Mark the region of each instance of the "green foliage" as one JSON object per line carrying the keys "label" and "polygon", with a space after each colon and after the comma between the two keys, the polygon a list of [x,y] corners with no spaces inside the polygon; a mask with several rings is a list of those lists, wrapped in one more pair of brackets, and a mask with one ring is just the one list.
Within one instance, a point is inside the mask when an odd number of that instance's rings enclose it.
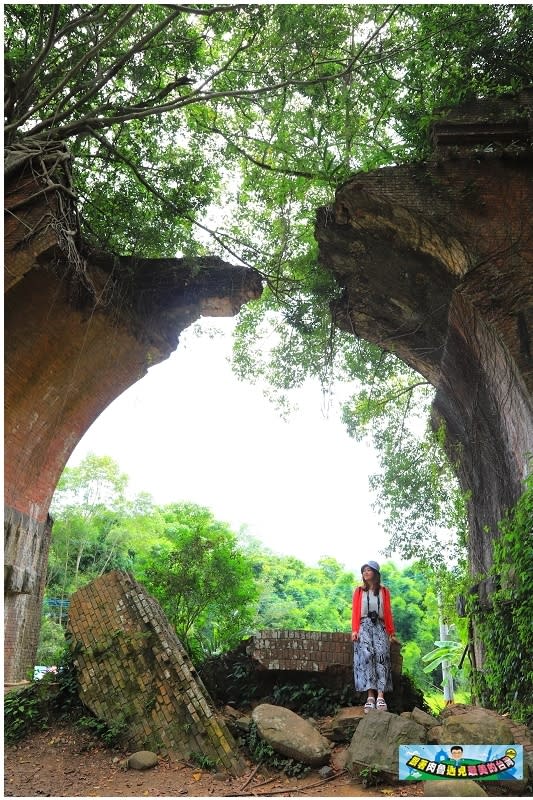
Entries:
{"label": "green foliage", "polygon": [[422,659],[426,664],[424,668],[424,672],[432,672],[437,666],[442,666],[443,662],[447,662],[452,670],[457,668],[464,652],[464,647],[461,642],[450,640],[435,640],[436,648],[423,656]]}
{"label": "green foliage", "polygon": [[[446,706],[446,701],[442,692],[432,691],[424,694],[424,699],[428,708],[428,712],[435,716],[439,716]],[[454,703],[471,704],[471,697],[470,692],[456,691],[454,690]]]}
{"label": "green foliage", "polygon": [[284,757],[277,753],[265,740],[260,737],[256,724],[252,723],[248,731],[245,736],[240,737],[240,743],[248,748],[252,759],[256,762],[282,771],[287,775],[291,777],[300,777],[309,772],[310,767],[294,759]]}
{"label": "green foliage", "polygon": [[197,764],[200,768],[213,771],[217,769],[217,762],[208,756],[198,752],[194,751],[190,753],[190,760]]}
{"label": "green foliage", "polygon": [[46,690],[46,684],[40,685],[36,683],[30,687],[18,690],[14,690],[6,694],[4,700],[4,736],[7,744],[12,744],[20,740],[37,728],[47,728],[47,720],[43,713],[43,686]]}
{"label": "green foliage", "polygon": [[459,489],[457,479],[444,449],[445,431],[443,426],[435,433],[428,424],[429,408],[434,391],[412,371],[403,365],[390,365],[392,371],[372,383],[371,388],[362,390],[343,406],[343,418],[349,433],[357,439],[369,434],[380,459],[381,469],[371,479],[370,483],[376,497],[374,507],[381,517],[383,527],[389,537],[388,554],[396,552],[406,559],[415,558],[430,565],[442,564],[445,569],[465,559],[466,521],[465,499]]}
{"label": "green foliage", "polygon": [[83,716],[78,719],[77,724],[80,728],[87,730],[96,735],[107,747],[112,748],[121,744],[128,729],[126,716],[119,717],[110,724],[94,716]]}
{"label": "green foliage", "polygon": [[67,718],[71,720],[79,716],[82,707],[78,697],[72,655],[66,653],[58,663],[58,674],[47,673],[39,680],[32,683],[27,687],[10,691],[4,696],[4,729],[5,741],[9,744],[15,743],[34,731],[47,728],[54,720]]}
{"label": "green foliage", "polygon": [[[159,256],[181,249],[191,254],[205,251],[206,212],[212,202],[231,210],[211,241],[266,273],[276,293],[284,285],[312,285],[316,274],[311,244],[314,211],[350,173],[423,155],[427,148],[427,126],[436,105],[455,104],[474,95],[515,91],[531,80],[531,8],[527,6],[334,4],[325,6],[290,4],[221,6],[107,5],[82,6],[5,4],[6,145],[16,153],[21,141],[39,146],[49,141],[67,141],[74,156],[74,180],[86,239],[120,253]],[[305,289],[300,298],[304,309],[310,295]]]}
{"label": "green foliage", "polygon": [[531,660],[531,621],[533,617],[533,549],[531,538],[533,527],[533,474],[529,474],[525,484],[525,490],[516,506],[501,523],[501,537],[494,542],[492,574],[500,585],[491,596],[491,608],[481,610],[474,605],[472,609],[478,634],[484,645],[485,657],[483,671],[474,673],[475,689],[482,702],[520,721],[530,721],[533,715],[533,668]]}
{"label": "green foliage", "polygon": [[272,696],[273,704],[293,709],[299,714],[305,717],[321,717],[335,714],[342,706],[350,704],[353,699],[354,691],[351,685],[338,689],[328,689],[317,681],[308,681],[302,684],[291,683],[279,684],[273,687]]}
{"label": "green foliage", "polygon": [[173,504],[161,509],[167,545],[165,554],[158,553],[144,569],[143,582],[160,603],[181,640],[193,655],[205,657],[214,647],[229,649],[240,641],[249,630],[253,614],[253,604],[258,595],[250,562],[239,550],[236,537],[225,523],[216,521],[209,510],[192,504]]}
{"label": "green foliage", "polygon": [[318,567],[312,567],[292,556],[277,556],[267,549],[249,548],[244,543],[244,551],[250,559],[253,571],[260,589],[260,593],[253,625],[254,629],[291,629],[329,631],[349,631],[351,623],[351,600],[354,584],[354,575],[346,571],[334,558],[324,557],[318,561]]}
{"label": "green foliage", "polygon": [[53,621],[47,614],[42,616],[39,641],[36,658],[37,664],[45,666],[56,666],[62,659],[66,650],[65,630],[62,625]]}
{"label": "green foliage", "polygon": [[[126,497],[128,478],[110,457],[88,454],[77,467],[66,467],[60,479],[52,500],[51,511],[54,521],[47,575],[46,597],[51,598],[66,599],[77,589],[105,572],[115,569],[131,570],[135,561],[142,562],[143,556],[156,541],[160,527],[158,516],[148,495],[140,495],[131,500]],[[62,623],[64,616],[60,613],[58,621]]]}
{"label": "green foliage", "polygon": [[359,777],[364,788],[373,787],[380,785],[384,782],[384,777],[382,772],[376,767],[371,765],[363,768],[359,771]]}

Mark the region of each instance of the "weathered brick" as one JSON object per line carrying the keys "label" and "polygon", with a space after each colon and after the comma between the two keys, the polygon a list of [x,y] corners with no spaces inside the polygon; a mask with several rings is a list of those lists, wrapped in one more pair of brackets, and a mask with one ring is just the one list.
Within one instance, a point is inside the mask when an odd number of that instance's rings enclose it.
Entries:
{"label": "weathered brick", "polygon": [[[114,572],[103,576],[74,595],[71,604],[69,628],[75,644],[83,649],[78,657],[79,679],[85,703],[101,718],[111,723],[125,712],[128,718],[128,734],[131,745],[140,748],[160,742],[164,752],[177,752],[184,758],[193,748],[212,758],[220,751],[222,763],[234,772],[240,772],[243,766],[235,743],[225,725],[216,719],[183,649],[175,636],[156,601],[143,594],[143,604],[137,602],[140,585],[124,573]],[[175,735],[176,719],[182,720],[180,737]],[[86,602],[89,597],[98,597],[98,605]],[[183,722],[189,722],[191,733],[186,735]],[[162,645],[168,649],[164,659],[160,658]],[[142,604],[143,615],[138,611]]]}

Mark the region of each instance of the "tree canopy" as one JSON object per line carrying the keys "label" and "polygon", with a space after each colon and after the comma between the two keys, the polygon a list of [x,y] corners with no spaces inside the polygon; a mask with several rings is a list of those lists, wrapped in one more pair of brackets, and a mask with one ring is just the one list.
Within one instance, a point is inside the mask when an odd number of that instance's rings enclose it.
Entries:
{"label": "tree canopy", "polygon": [[[66,142],[74,158],[72,189],[78,198],[84,236],[120,254],[167,256],[178,248],[193,254],[206,248],[202,225],[211,229],[210,249],[219,248],[264,272],[280,290],[277,279],[300,280],[298,263],[310,247],[309,224],[316,206],[352,171],[392,163],[424,152],[427,122],[435,106],[457,102],[473,93],[502,92],[519,88],[531,75],[531,7],[515,5],[428,6],[365,4],[304,5],[20,4],[5,5],[5,133],[8,171],[25,157],[45,151],[51,143]],[[209,204],[221,202],[232,211],[211,227],[205,214]]]}

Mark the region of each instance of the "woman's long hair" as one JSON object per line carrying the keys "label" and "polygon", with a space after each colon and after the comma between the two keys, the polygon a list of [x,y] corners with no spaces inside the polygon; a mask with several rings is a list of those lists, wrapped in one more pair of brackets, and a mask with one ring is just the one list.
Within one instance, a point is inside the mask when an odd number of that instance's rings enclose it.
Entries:
{"label": "woman's long hair", "polygon": [[[381,576],[379,572],[372,570],[376,579],[374,586],[374,596],[378,596],[380,591],[381,585]],[[369,583],[362,578],[363,584],[363,591],[369,591],[371,587]]]}

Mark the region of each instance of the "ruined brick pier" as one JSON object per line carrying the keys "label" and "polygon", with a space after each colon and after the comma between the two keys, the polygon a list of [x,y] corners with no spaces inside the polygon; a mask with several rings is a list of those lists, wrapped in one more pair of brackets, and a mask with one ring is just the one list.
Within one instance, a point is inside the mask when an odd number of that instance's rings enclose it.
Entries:
{"label": "ruined brick pier", "polygon": [[217,715],[207,691],[188,656],[158,604],[129,573],[115,571],[106,574],[75,593],[71,602],[68,627],[78,675],[80,697],[96,716],[115,728],[121,729],[130,749],[147,749],[188,759],[195,753],[208,758],[222,768],[239,775],[244,768],[237,746],[223,721]]}

